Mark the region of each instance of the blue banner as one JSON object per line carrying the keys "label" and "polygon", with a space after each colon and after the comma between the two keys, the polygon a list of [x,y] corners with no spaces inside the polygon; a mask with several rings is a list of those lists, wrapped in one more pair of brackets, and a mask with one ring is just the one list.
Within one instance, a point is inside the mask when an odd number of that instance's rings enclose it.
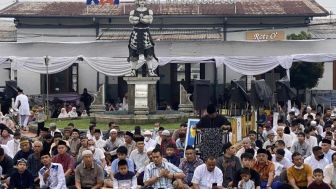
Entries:
{"label": "blue banner", "polygon": [[195,147],[194,145],[195,143],[197,133],[196,130],[196,125],[199,121],[199,119],[188,119],[187,128],[187,129],[185,148],[189,145]]}

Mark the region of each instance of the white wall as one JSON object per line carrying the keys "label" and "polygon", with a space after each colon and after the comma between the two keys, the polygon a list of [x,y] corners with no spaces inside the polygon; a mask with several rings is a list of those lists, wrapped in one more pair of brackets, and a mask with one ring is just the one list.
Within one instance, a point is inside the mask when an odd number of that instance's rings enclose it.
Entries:
{"label": "white wall", "polygon": [[0,86],[5,86],[5,81],[6,81],[10,80],[9,75],[9,71],[8,69],[4,69],[10,66],[8,65],[10,64],[5,63],[5,64],[0,65]]}
{"label": "white wall", "polygon": [[20,88],[22,88],[25,94],[32,95],[40,94],[41,93],[40,82],[40,74],[38,73],[32,72],[22,69],[21,69],[17,71],[17,83]]}
{"label": "white wall", "polygon": [[96,36],[96,32],[94,28],[62,28],[58,29],[52,28],[48,29],[34,28],[19,28],[17,32],[18,38],[18,42],[42,42],[40,41],[46,42],[44,41],[51,42],[76,42],[91,41],[95,41],[96,39],[95,34]]}
{"label": "white wall", "polygon": [[[78,86],[79,91],[77,92],[82,93],[83,89],[86,87],[89,93],[94,93],[98,90],[96,90],[97,80],[97,72],[88,65],[83,63],[79,63],[78,69],[78,73],[79,87]],[[102,73],[101,75],[103,75]]]}
{"label": "white wall", "polygon": [[325,62],[324,65],[324,70],[323,77],[320,79],[317,87],[313,88],[313,90],[332,90],[333,88],[333,66],[332,62]]}

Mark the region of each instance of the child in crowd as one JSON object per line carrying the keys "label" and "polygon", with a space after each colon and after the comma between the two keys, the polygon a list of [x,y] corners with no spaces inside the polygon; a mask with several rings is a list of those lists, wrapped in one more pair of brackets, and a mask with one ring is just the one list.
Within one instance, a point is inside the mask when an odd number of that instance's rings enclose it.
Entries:
{"label": "child in crowd", "polygon": [[251,179],[251,174],[249,168],[243,168],[241,171],[240,175],[242,179],[239,181],[238,185],[238,189],[255,189],[255,186],[254,181],[251,180],[250,177]]}
{"label": "child in crowd", "polygon": [[173,144],[168,144],[167,148],[166,149],[166,157],[164,157],[168,160],[167,161],[173,164],[178,167],[180,163],[180,159],[175,153],[175,145]]}
{"label": "child in crowd", "polygon": [[133,189],[137,188],[137,179],[134,173],[128,170],[128,164],[126,160],[124,159],[123,159],[118,162],[118,170],[119,172],[114,175],[113,184],[113,188],[115,189],[119,189],[124,188]]}
{"label": "child in crowd", "polygon": [[314,181],[309,185],[307,189],[331,189],[328,184],[326,184],[323,180],[324,176],[323,174],[323,170],[318,168],[313,171]]}
{"label": "child in crowd", "polygon": [[116,150],[117,156],[118,158],[113,161],[111,165],[112,171],[110,172],[114,175],[119,172],[118,168],[118,164],[120,160],[125,160],[127,162],[128,166],[128,170],[132,172],[134,172],[134,162],[131,160],[127,158],[127,153],[128,151],[126,147],[124,146],[120,146],[119,148],[118,146],[117,152]]}

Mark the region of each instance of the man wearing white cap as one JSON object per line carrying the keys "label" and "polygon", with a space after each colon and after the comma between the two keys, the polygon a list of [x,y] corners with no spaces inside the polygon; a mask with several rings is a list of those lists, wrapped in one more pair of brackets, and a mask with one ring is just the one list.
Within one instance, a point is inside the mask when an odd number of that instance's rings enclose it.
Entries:
{"label": "man wearing white cap", "polygon": [[168,130],[164,130],[162,133],[162,137],[161,135],[162,141],[160,147],[161,148],[161,152],[164,157],[166,156],[166,150],[167,146],[172,144],[173,145],[175,150],[175,154],[178,155],[179,152],[176,146],[175,140],[174,142],[172,139],[170,133]]}
{"label": "man wearing white cap", "polygon": [[111,129],[110,134],[110,136],[109,140],[107,140],[104,148],[106,152],[112,156],[116,156],[116,151],[118,147],[124,145],[124,142],[120,139],[118,137],[118,131],[115,129]]}
{"label": "man wearing white cap", "polygon": [[102,187],[104,182],[104,172],[102,168],[96,163],[93,160],[93,154],[91,150],[84,150],[82,153],[83,161],[76,167],[75,176],[76,184],[76,188],[89,189],[97,189]]}
{"label": "man wearing white cap", "polygon": [[281,140],[283,140],[285,143],[287,148],[290,148],[292,145],[292,141],[293,141],[291,136],[287,134],[284,133],[284,123],[278,123],[278,126],[276,130],[277,135],[274,140],[276,141]]}
{"label": "man wearing white cap", "polygon": [[152,140],[152,135],[151,131],[147,130],[142,134],[144,135],[144,139],[145,151],[146,151],[151,148],[153,148],[153,149],[157,146],[157,142],[153,139]]}
{"label": "man wearing white cap", "polygon": [[314,120],[316,115],[310,111],[312,111],[312,109],[309,105],[306,109],[307,113],[305,115],[304,113],[303,119],[306,120],[308,115],[312,115]]}
{"label": "man wearing white cap", "polygon": [[263,145],[263,149],[265,149],[268,147],[266,146],[273,145],[276,141],[274,139],[274,137],[275,135],[273,130],[269,130],[267,133],[267,137],[268,139]]}

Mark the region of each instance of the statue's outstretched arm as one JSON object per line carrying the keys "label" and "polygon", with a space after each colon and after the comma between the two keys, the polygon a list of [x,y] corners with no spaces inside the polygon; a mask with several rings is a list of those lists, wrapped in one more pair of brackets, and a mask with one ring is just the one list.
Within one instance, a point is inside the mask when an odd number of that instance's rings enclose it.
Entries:
{"label": "statue's outstretched arm", "polygon": [[153,11],[151,10],[149,10],[149,15],[147,15],[143,16],[140,20],[140,22],[147,24],[151,24],[153,20]]}
{"label": "statue's outstretched arm", "polygon": [[134,16],[134,11],[133,9],[130,13],[129,20],[130,23],[134,25],[139,23],[140,18],[136,16]]}

